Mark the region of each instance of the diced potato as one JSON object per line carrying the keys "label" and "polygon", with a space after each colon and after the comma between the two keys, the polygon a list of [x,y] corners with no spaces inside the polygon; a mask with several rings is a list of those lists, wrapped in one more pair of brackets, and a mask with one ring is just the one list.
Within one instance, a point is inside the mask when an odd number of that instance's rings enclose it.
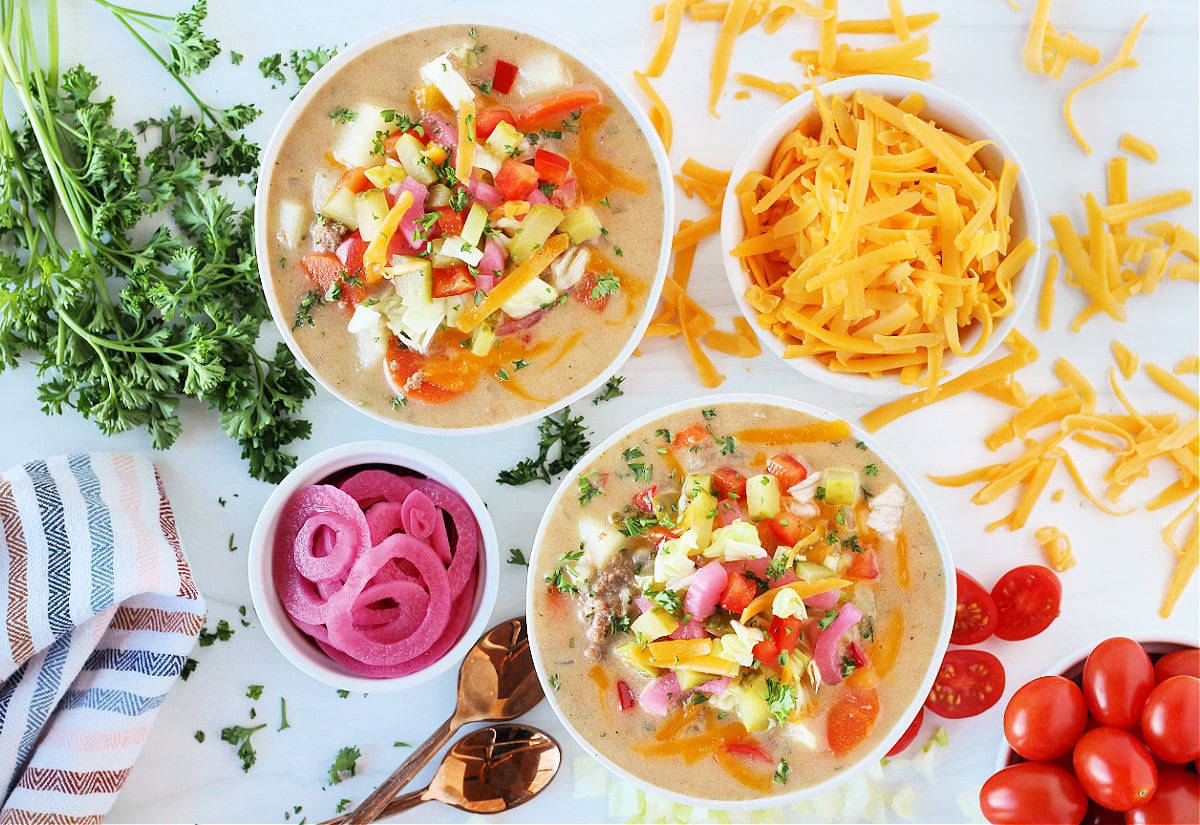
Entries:
{"label": "diced potato", "polygon": [[466,242],[475,245],[479,244],[486,225],[488,214],[487,210],[477,202],[473,203],[463,224],[462,237]]}
{"label": "diced potato", "polygon": [[369,242],[375,239],[378,235],[389,209],[384,191],[380,189],[367,189],[354,197],[354,206],[358,229],[363,240]]}
{"label": "diced potato", "polygon": [[640,674],[653,678],[659,675],[660,669],[652,665],[647,651],[634,642],[628,642],[614,647],[614,652],[622,658],[627,665]]}
{"label": "diced potato", "polygon": [[550,281],[558,289],[565,292],[582,280],[586,274],[589,257],[586,251],[576,246],[568,250],[553,261],[550,268]]}
{"label": "diced potato", "polygon": [[550,204],[534,204],[524,219],[508,250],[513,261],[519,264],[531,256],[554,232],[564,217],[562,211]]}
{"label": "diced potato", "polygon": [[[391,264],[385,268],[385,272],[390,278],[397,280],[402,276],[412,272],[419,273],[425,285],[417,299],[422,301],[431,300],[432,282],[432,271],[430,262],[420,257],[410,256],[394,255]],[[414,280],[413,285],[420,282]]]}
{"label": "diced potato", "polygon": [[424,154],[424,145],[413,134],[405,133],[396,141],[395,150],[398,158],[406,173],[425,185],[429,185],[437,182],[437,175],[433,166]]}
{"label": "diced potato", "polygon": [[679,622],[675,617],[655,605],[651,610],[640,615],[631,624],[630,631],[636,635],[639,634],[647,640],[652,641],[670,635],[679,627]]}
{"label": "diced potato", "polygon": [[277,238],[287,247],[294,248],[303,233],[303,225],[304,209],[297,201],[285,200],[279,203],[277,223]]}
{"label": "diced potato", "polygon": [[781,488],[778,480],[773,474],[758,474],[747,479],[746,488],[746,499],[749,518],[754,521],[760,521],[774,518],[780,513],[781,495]]}
{"label": "diced potato", "polygon": [[355,205],[355,195],[351,190],[345,187],[339,187],[332,192],[320,211],[322,216],[329,220],[338,222],[353,230],[358,228],[357,211]]}
{"label": "diced potato", "polygon": [[402,181],[408,176],[403,167],[399,165],[385,163],[365,170],[365,176],[374,186],[383,189]]}
{"label": "diced potato", "polygon": [[578,527],[580,540],[585,552],[590,558],[595,568],[600,569],[624,547],[625,537],[618,528],[606,522],[591,516],[584,516],[579,521]]}
{"label": "diced potato", "polygon": [[473,165],[474,167],[488,172],[494,176],[498,173],[502,165],[502,159],[491,150],[484,145],[477,145],[473,159]]}
{"label": "diced potato", "polygon": [[374,151],[377,144],[377,132],[390,133],[392,127],[382,116],[383,108],[369,104],[361,104],[354,109],[355,117],[344,125],[339,127],[340,133],[332,152],[334,159],[349,167],[357,166],[372,167],[382,162],[382,154]]}
{"label": "diced potato", "polygon": [[824,475],[825,501],[829,504],[839,506],[850,506],[854,504],[857,498],[859,487],[858,474],[855,470],[837,469],[828,469]]}
{"label": "diced potato", "polygon": [[511,124],[506,121],[500,121],[485,141],[485,146],[499,158],[502,159],[510,157],[516,153],[525,136]]}
{"label": "diced potato", "polygon": [[470,266],[477,266],[482,259],[483,253],[481,249],[465,240],[462,236],[448,236],[443,241],[441,248],[441,254],[446,257],[454,258]]}
{"label": "diced potato", "polygon": [[560,231],[567,233],[573,244],[581,244],[601,236],[601,224],[594,210],[587,206],[581,206],[567,211],[563,220],[558,227]]}
{"label": "diced potato", "polygon": [[470,351],[477,357],[484,357],[490,352],[496,337],[496,329],[497,325],[494,318],[487,318],[476,327],[472,334]]}
{"label": "diced potato", "polygon": [[680,522],[682,530],[693,530],[696,536],[697,554],[711,543],[713,523],[717,508],[717,500],[712,494],[702,490],[698,490],[686,507]]}
{"label": "diced potato", "polygon": [[694,498],[699,491],[708,493],[712,493],[712,486],[713,476],[710,474],[698,474],[688,473],[685,478],[682,490],[683,495],[689,498]]}
{"label": "diced potato", "polygon": [[561,293],[551,285],[539,278],[535,278],[519,290],[510,298],[501,305],[501,309],[512,318],[522,318],[553,303]]}
{"label": "diced potato", "polygon": [[569,88],[574,85],[574,79],[570,71],[556,52],[543,51],[522,58],[519,71],[512,91],[521,98],[539,96]]}
{"label": "diced potato", "polygon": [[764,696],[765,684],[760,680],[756,679],[742,688],[737,697],[737,707],[739,716],[744,727],[751,733],[765,730],[770,726],[771,714],[769,706]]}
{"label": "diced potato", "polygon": [[676,676],[680,686],[684,690],[690,690],[713,679],[712,675],[698,671],[685,669],[680,669],[675,671]]}
{"label": "diced potato", "polygon": [[374,366],[382,360],[386,349],[383,333],[383,318],[376,308],[358,304],[347,326],[347,331],[356,336],[359,365],[364,369]]}
{"label": "diced potato", "polygon": [[474,100],[474,93],[468,82],[451,66],[448,53],[442,55],[423,65],[420,70],[420,75],[423,81],[435,87],[456,112],[467,102]]}

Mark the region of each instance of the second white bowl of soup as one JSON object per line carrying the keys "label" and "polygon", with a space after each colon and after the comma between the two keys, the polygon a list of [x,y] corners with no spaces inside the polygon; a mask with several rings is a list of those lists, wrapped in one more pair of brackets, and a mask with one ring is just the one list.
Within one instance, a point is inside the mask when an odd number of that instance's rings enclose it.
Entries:
{"label": "second white bowl of soup", "polygon": [[710,807],[744,808],[795,801],[844,781],[887,751],[922,706],[946,647],[954,614],[953,566],[943,538],[918,487],[869,438],[830,414],[796,401],[765,395],[724,395],[681,402],[634,421],[590,452],[558,489],[541,522],[533,549],[527,611],[536,666],[553,708],[579,743],[613,772],[673,798]]}
{"label": "second white bowl of soup", "polygon": [[444,432],[482,432],[531,421],[594,391],[618,369],[641,338],[661,289],[668,261],[673,189],[666,155],[646,117],[614,78],[570,44],[524,25],[471,15],[408,22],[382,31],[344,50],[307,84],[289,108],[265,152],[256,204],[257,253],[266,297],[282,336],[299,361],[326,389],[357,410],[399,427]]}

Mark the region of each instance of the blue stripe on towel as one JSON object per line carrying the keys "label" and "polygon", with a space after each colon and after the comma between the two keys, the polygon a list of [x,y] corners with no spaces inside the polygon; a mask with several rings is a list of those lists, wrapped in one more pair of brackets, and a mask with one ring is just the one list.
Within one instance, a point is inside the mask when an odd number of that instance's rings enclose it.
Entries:
{"label": "blue stripe on towel", "polygon": [[105,669],[120,671],[132,671],[152,676],[165,676],[172,677],[179,674],[187,657],[183,655],[170,654],[138,649],[98,649],[91,654],[84,666],[84,670],[92,671]]}
{"label": "blue stripe on towel", "polygon": [[33,750],[50,714],[54,710],[65,662],[71,647],[72,635],[59,637],[46,651],[44,660],[37,674],[35,688],[30,704],[25,732],[19,745],[17,757],[18,775],[24,768]]}
{"label": "blue stripe on towel", "polygon": [[68,464],[77,481],[87,511],[89,532],[91,540],[92,582],[90,607],[93,611],[98,612],[112,605],[114,598],[113,532],[109,510],[102,498],[100,482],[92,466],[91,455],[77,452],[68,457]]}
{"label": "blue stripe on towel", "polygon": [[71,552],[65,526],[64,509],[55,480],[45,461],[34,461],[24,466],[33,483],[41,521],[47,544],[48,606],[47,615],[49,627],[56,638],[71,631],[73,627],[70,606],[70,568]]}
{"label": "blue stripe on towel", "polygon": [[60,709],[85,708],[111,712],[132,717],[140,716],[147,711],[159,707],[165,699],[165,694],[154,696],[144,696],[126,691],[96,688],[92,688],[82,691],[70,691],[65,694],[60,704]]}

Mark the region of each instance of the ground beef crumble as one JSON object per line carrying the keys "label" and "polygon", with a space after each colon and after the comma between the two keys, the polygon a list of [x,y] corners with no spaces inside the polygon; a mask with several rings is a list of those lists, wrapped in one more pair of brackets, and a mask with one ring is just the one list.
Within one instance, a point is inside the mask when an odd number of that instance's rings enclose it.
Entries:
{"label": "ground beef crumble", "polygon": [[317,222],[312,229],[312,236],[314,247],[318,252],[334,253],[349,232],[349,228],[339,222],[326,220]]}
{"label": "ground beef crumble", "polygon": [[581,605],[580,616],[588,626],[586,634],[588,643],[583,655],[590,661],[599,661],[604,655],[613,620],[627,616],[629,607],[632,603],[636,587],[634,579],[635,565],[631,557],[624,553],[619,553],[590,579],[590,592]]}

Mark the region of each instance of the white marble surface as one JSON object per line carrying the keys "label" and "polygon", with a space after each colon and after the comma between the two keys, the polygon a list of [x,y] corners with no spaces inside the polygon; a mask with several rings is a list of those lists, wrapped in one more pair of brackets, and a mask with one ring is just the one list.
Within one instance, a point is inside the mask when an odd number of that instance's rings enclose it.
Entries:
{"label": "white marble surface", "polygon": [[[298,805],[311,822],[330,815],[341,797],[359,800],[408,753],[392,742],[421,742],[453,708],[454,673],[405,694],[341,697],[287,665],[256,625],[240,627],[237,607],[249,604],[245,568],[244,548],[269,487],[248,478],[236,449],[206,410],[187,407],[183,438],[168,452],[156,454],[199,585],[208,600],[211,625],[223,617],[238,629],[232,641],[196,651],[196,674],[173,689],[111,817],[113,822],[280,821]],[[1030,11],[1015,13],[1004,0],[909,1],[909,11],[939,10],[943,17],[930,31],[935,81],[971,101],[1007,134],[1027,165],[1044,216],[1063,209],[1080,216],[1080,191],[1104,192],[1104,165],[1125,130],[1156,143],[1163,159],[1156,165],[1130,160],[1133,196],[1197,185],[1197,5],[1192,1],[1058,0],[1052,20],[1112,55],[1142,7],[1151,15],[1136,52],[1140,68],[1120,73],[1077,100],[1077,121],[1097,150],[1086,158],[1066,132],[1059,112],[1069,84],[1026,74],[1018,59]],[[1009,510],[1010,500],[983,509],[969,504],[971,489],[925,487],[961,567],[988,583],[1014,565],[1041,561],[1031,527],[1054,522],[1071,534],[1080,565],[1063,576],[1064,613],[1044,634],[1026,643],[984,645],[1004,659],[1011,691],[1073,650],[1111,635],[1197,637],[1198,586],[1192,581],[1169,622],[1156,614],[1173,559],[1158,538],[1164,512],[1114,519],[1098,513],[1077,493],[1059,468],[1049,489],[1067,488],[1062,502],[1040,501],[1026,531],[987,533],[983,526]],[[379,26],[426,10],[418,3],[210,1],[210,31],[247,59],[234,68],[223,55],[196,85],[216,102],[254,101],[265,110],[254,134],[263,142],[288,100],[260,77],[254,65],[271,51],[353,41]],[[1101,317],[1073,335],[1064,322],[1083,304],[1080,295],[1060,288],[1055,330],[1039,334],[1027,307],[1018,326],[1042,349],[1042,359],[1021,376],[1034,392],[1057,386],[1049,371],[1055,356],[1065,354],[1098,385],[1102,409],[1118,409],[1104,380],[1114,336],[1168,369],[1198,348],[1196,284],[1167,281],[1153,296],[1133,299],[1125,326]],[[360,416],[320,391],[307,409],[314,437],[298,447],[301,456],[356,438],[400,439],[439,454],[458,466],[490,504],[503,547],[528,547],[550,487],[500,488],[495,473],[529,452],[537,440],[534,424],[498,436],[445,439],[404,434]],[[706,116],[707,68],[716,29],[711,25],[687,25],[660,89],[675,114],[674,164],[689,157],[729,168],[744,137],[776,104],[764,95],[736,102],[729,84],[717,122]],[[527,0],[519,5],[473,0],[444,0],[435,11],[485,11],[517,15],[576,39],[634,89],[630,70],[644,66],[658,39],[644,4],[630,0],[590,3]],[[129,120],[163,110],[179,93],[110,19],[84,0],[61,0],[65,61],[83,60],[118,100],[118,116]],[[980,440],[1008,414],[999,404],[969,395],[910,416],[880,431],[883,444],[916,475],[960,472],[991,460]],[[39,413],[31,366],[0,374],[0,467],[69,450],[147,450],[149,442],[140,432],[107,439],[75,415],[49,418]],[[938,754],[938,782],[917,785],[916,816],[921,821],[957,821],[967,816],[954,801],[986,778],[1000,742],[1001,706],[975,719],[947,724],[951,745]],[[596,440],[653,406],[702,393],[681,343],[655,339],[623,369],[625,396],[601,406],[582,405]],[[769,390],[815,402],[854,419],[871,408],[872,399],[836,393],[803,379],[769,355],[747,362],[717,355],[729,391]],[[558,736],[567,751],[562,774],[545,795],[507,816],[508,821],[601,821],[607,816],[606,799],[572,799],[572,764],[580,752],[543,704],[528,719]],[[732,69],[799,80],[787,54],[815,43],[815,27],[798,20],[770,39],[757,30],[739,41]],[[727,325],[734,307],[714,239],[699,249],[692,292]],[[255,736],[259,762],[244,775],[231,747],[218,740],[222,726],[247,723],[251,704],[271,726]],[[527,568],[505,565],[496,619],[522,612]],[[360,776],[328,788],[327,771],[340,746],[361,747]],[[1145,409],[1181,409],[1139,374],[1130,396]],[[408,821],[465,821],[466,815],[434,803],[407,814]],[[844,17],[886,15],[883,0],[843,0]],[[1158,470],[1129,496],[1140,504],[1161,487]],[[277,733],[279,698],[286,697],[291,729]],[[1170,216],[1196,228],[1195,204]],[[267,686],[256,704],[243,695],[251,682]],[[703,206],[682,200],[680,216],[700,216]],[[1081,80],[1087,71],[1074,65],[1067,79]],[[192,738],[198,728],[208,735],[204,745]]]}

